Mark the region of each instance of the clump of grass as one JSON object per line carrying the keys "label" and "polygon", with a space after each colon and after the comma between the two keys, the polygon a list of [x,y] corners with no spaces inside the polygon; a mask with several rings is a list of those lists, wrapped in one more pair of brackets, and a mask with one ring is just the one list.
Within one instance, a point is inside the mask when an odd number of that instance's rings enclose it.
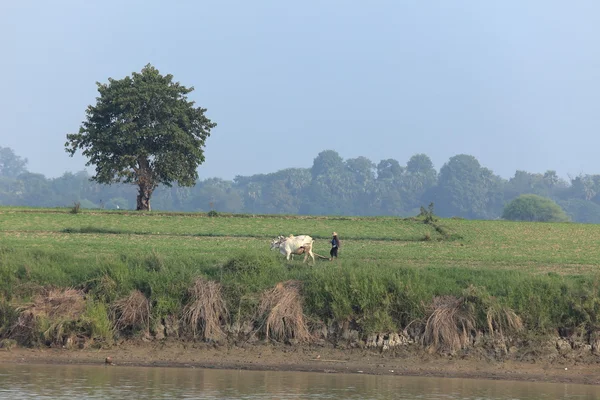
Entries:
{"label": "clump of grass", "polygon": [[309,342],[311,338],[306,322],[302,306],[302,298],[300,292],[301,282],[297,281],[288,281],[283,283],[279,283],[273,288],[263,293],[258,311],[258,319],[261,323],[261,329],[267,340],[272,339],[278,341],[283,341],[294,339],[300,342]]}
{"label": "clump of grass", "polygon": [[8,337],[15,340],[19,343],[27,346],[37,344],[39,343],[39,339],[36,333],[36,319],[33,313],[24,309],[19,314],[17,319],[8,332]]}
{"label": "clump of grass", "polygon": [[488,331],[493,335],[498,335],[503,339],[505,333],[518,332],[522,331],[524,327],[521,318],[512,310],[508,307],[499,305],[495,305],[487,309],[487,317]]}
{"label": "clump of grass", "polygon": [[222,293],[222,288],[220,283],[213,281],[209,281],[198,277],[188,291],[189,295],[189,301],[183,309],[183,322],[192,332],[195,338],[199,332],[204,340],[218,340],[222,339],[226,336],[222,329],[223,322],[227,319],[228,311]]}
{"label": "clump of grass", "polygon": [[25,345],[39,344],[39,340],[52,344],[62,344],[64,339],[78,330],[77,322],[85,310],[86,304],[82,291],[71,288],[63,289],[49,288],[34,296],[33,303],[22,307],[19,311],[19,316],[16,322],[10,329],[10,337]]}
{"label": "clump of grass", "polygon": [[[235,274],[254,274],[263,272],[270,269],[280,267],[281,265],[275,258],[273,254],[255,251],[256,252],[241,252],[231,258],[224,263],[222,268],[223,272]],[[267,251],[269,249],[265,246]]]}
{"label": "clump of grass", "polygon": [[114,333],[114,327],[110,320],[107,307],[103,302],[93,301],[88,301],[86,305],[86,310],[82,317],[82,323],[87,329],[89,337],[95,341],[110,344],[112,341]]}
{"label": "clump of grass", "polygon": [[34,299],[34,314],[39,315],[46,315],[51,318],[57,316],[74,318],[82,314],[85,308],[85,302],[82,291],[71,288],[64,289],[50,288],[39,294]]}
{"label": "clump of grass", "polygon": [[461,349],[469,348],[470,344],[470,334],[475,328],[475,319],[473,315],[465,306],[463,299],[460,299],[453,296],[438,296],[433,298],[432,304],[429,307],[430,314],[426,321],[425,327],[425,331],[422,338],[423,345],[427,346],[431,352],[436,351],[442,353],[448,353],[452,354]]}
{"label": "clump of grass", "polygon": [[107,274],[102,275],[102,276],[95,279],[90,283],[91,289],[95,297],[100,300],[108,304],[112,302],[116,298],[117,294],[118,286],[117,282],[111,277]]}
{"label": "clump of grass", "polygon": [[38,295],[35,300],[35,306],[34,313],[40,330],[45,341],[57,345],[62,345],[66,337],[71,336],[78,330],[76,324],[79,319],[85,310],[85,300],[81,291],[73,289],[49,289],[46,294]]}
{"label": "clump of grass", "polygon": [[3,298],[0,302],[0,338],[7,337],[10,333],[10,329],[14,326],[18,319],[19,314],[16,308]]}
{"label": "clump of grass", "polygon": [[524,327],[522,319],[509,307],[500,303],[496,297],[492,296],[483,288],[477,287],[470,285],[464,292],[464,297],[466,301],[472,304],[475,311],[485,315],[485,324],[487,327],[487,331],[490,335],[499,337],[500,339],[504,340],[506,334],[510,335],[522,331]]}
{"label": "clump of grass", "polygon": [[111,307],[115,329],[121,331],[132,330],[130,331],[142,330],[146,333],[149,333],[150,317],[151,308],[148,299],[138,290],[134,290],[127,296],[114,302]]}
{"label": "clump of grass", "polygon": [[145,266],[148,271],[159,272],[164,269],[165,265],[165,261],[163,256],[162,256],[153,249],[150,255],[147,256],[144,261]]}

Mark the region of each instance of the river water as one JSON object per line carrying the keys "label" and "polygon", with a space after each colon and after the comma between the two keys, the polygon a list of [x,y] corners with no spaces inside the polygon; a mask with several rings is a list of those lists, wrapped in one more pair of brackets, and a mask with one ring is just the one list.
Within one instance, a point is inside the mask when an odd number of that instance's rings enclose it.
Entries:
{"label": "river water", "polygon": [[481,400],[485,399],[504,400],[527,399],[600,399],[600,386],[443,378],[434,378],[293,372],[261,372],[257,371],[140,367],[49,365],[0,365],[0,399],[214,399],[402,399],[442,399]]}

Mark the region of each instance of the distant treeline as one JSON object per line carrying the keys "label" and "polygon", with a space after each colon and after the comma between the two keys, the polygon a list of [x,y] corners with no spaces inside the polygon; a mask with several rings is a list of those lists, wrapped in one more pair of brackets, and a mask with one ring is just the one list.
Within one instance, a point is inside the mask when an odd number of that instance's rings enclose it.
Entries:
{"label": "distant treeline", "polygon": [[[318,154],[311,168],[290,168],[267,174],[235,177],[233,181],[215,178],[198,181],[194,187],[158,187],[151,199],[153,210],[177,211],[209,211],[238,213],[371,216],[376,215],[411,216],[418,214],[420,207],[434,203],[436,214],[443,217],[461,217],[471,219],[495,219],[501,216],[506,203],[523,194],[535,194],[552,199],[565,210],[573,222],[600,223],[600,175],[581,175],[565,180],[558,177],[555,171],[536,173],[518,171],[508,180],[502,178],[489,169],[481,166],[475,157],[463,154],[452,157],[437,172],[427,154],[413,155],[404,166],[394,159],[388,159],[375,163],[363,156],[344,160],[336,151],[327,150]],[[27,160],[15,155],[11,148],[0,148],[0,205],[44,207],[71,206],[77,201],[83,208],[135,209],[136,187],[122,184],[107,186],[90,181],[88,172],[66,173],[60,177],[49,179],[43,175],[26,171]]]}

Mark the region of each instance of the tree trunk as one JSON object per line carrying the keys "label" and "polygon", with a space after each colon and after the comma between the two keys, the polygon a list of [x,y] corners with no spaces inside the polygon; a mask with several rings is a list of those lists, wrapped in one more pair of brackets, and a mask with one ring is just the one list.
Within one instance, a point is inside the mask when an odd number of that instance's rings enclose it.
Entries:
{"label": "tree trunk", "polygon": [[150,164],[147,158],[141,157],[138,160],[139,169],[136,172],[138,176],[137,182],[138,186],[137,206],[136,211],[151,211],[150,202],[150,198],[156,186],[153,179]]}
{"label": "tree trunk", "polygon": [[141,211],[151,211],[150,200],[151,195],[152,191],[151,187],[145,184],[140,183],[137,197],[137,206],[136,210]]}

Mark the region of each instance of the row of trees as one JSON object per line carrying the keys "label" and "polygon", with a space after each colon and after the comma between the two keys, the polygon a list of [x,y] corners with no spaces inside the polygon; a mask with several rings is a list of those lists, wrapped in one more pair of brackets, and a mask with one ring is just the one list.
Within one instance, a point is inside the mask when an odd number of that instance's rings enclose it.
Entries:
{"label": "row of trees", "polygon": [[[568,220],[565,209],[575,221],[600,222],[600,175],[581,175],[567,182],[558,178],[553,170],[540,175],[517,170],[513,178],[505,180],[483,167],[475,157],[463,154],[453,157],[437,172],[427,154],[416,154],[404,166],[394,159],[383,160],[376,164],[363,156],[345,160],[334,150],[326,150],[317,155],[311,168],[284,169],[270,174],[237,177],[232,181],[217,179],[198,181],[198,168],[204,161],[204,144],[216,124],[205,115],[206,110],[187,98],[194,89],[174,81],[172,74],[163,75],[149,63],[139,72],[118,80],[109,78],[107,83],[96,83],[99,94],[94,104],[87,107],[86,116],[77,133],[67,134],[65,149],[71,156],[80,151],[88,160],[86,165],[95,167],[95,175],[66,173],[59,178],[49,179],[26,170],[27,160],[16,155],[11,149],[0,147],[0,204],[53,207],[78,203],[85,208],[134,208],[138,210],[150,210],[150,198],[157,209],[185,211],[214,211],[256,213],[370,215],[415,215],[423,204],[435,203],[438,215],[485,219],[503,217],[533,220]],[[135,206],[129,202],[136,197]]]}
{"label": "row of trees", "polygon": [[[472,219],[493,219],[502,217],[506,204],[523,194],[533,194],[554,200],[574,221],[600,223],[600,175],[582,175],[566,180],[559,178],[553,170],[542,174],[517,171],[513,177],[507,180],[495,175],[492,170],[481,166],[475,157],[463,154],[452,157],[437,171],[426,154],[413,155],[403,166],[396,159],[388,159],[375,163],[363,156],[344,160],[336,151],[326,150],[317,155],[311,168],[290,168],[271,173],[236,177],[233,181],[214,178],[198,181],[192,187],[172,186],[158,186],[152,197],[154,209],[173,211],[207,211],[214,210],[218,212],[323,215],[384,215],[409,216],[417,214],[421,206],[434,202],[437,215],[445,217],[457,216]],[[43,175],[26,171],[27,160],[18,156],[9,148],[0,148],[0,205],[16,205],[46,207],[67,206],[79,201],[82,207],[136,209],[137,186],[124,184],[105,185],[90,181],[88,172],[66,173],[59,178],[48,179]]]}

